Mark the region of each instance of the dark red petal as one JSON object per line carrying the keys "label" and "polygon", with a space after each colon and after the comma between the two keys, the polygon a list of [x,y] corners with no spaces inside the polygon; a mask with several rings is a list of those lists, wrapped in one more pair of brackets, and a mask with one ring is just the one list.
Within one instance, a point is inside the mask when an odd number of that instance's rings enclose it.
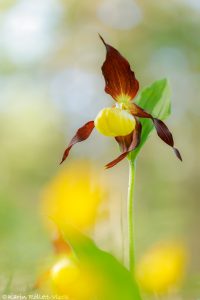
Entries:
{"label": "dark red petal", "polygon": [[135,130],[128,135],[126,136],[119,136],[115,138],[119,145],[122,152],[125,152],[130,151],[134,149],[139,145],[140,141],[142,127],[140,122],[135,118],[136,120],[136,126]]}
{"label": "dark red petal", "polygon": [[143,118],[148,118],[152,119],[158,135],[165,143],[172,147],[178,159],[182,161],[182,158],[180,153],[178,149],[174,147],[174,142],[172,134],[167,127],[164,122],[156,118],[155,118],[150,114],[146,112],[146,111],[135,104],[133,104],[130,110],[133,116],[135,116]]}
{"label": "dark red petal", "polygon": [[151,114],[150,114],[140,107],[134,103],[131,105],[130,111],[133,116],[135,116],[145,118],[152,118]]}
{"label": "dark red petal", "polygon": [[136,127],[132,133],[126,136],[117,137],[115,138],[118,143],[119,144],[122,151],[122,154],[120,155],[115,159],[106,165],[106,169],[110,168],[114,166],[122,160],[128,155],[128,153],[135,149],[139,144],[140,142],[141,132],[142,128],[141,124],[137,119],[136,121]]}
{"label": "dark red petal", "polygon": [[174,152],[176,156],[177,156],[180,161],[182,161],[182,157],[178,149],[174,147],[173,148]]}
{"label": "dark red petal", "polygon": [[78,130],[75,135],[70,142],[67,148],[64,153],[60,164],[64,162],[68,156],[71,149],[76,143],[81,142],[85,140],[89,137],[91,133],[94,128],[94,121],[90,121],[84,125],[80,128]]}
{"label": "dark red petal", "polygon": [[156,118],[153,118],[153,122],[155,126],[158,136],[167,144],[172,147],[174,146],[174,142],[173,137],[167,126],[160,120]]}
{"label": "dark red petal", "polygon": [[140,122],[138,122],[140,121],[136,119],[136,127],[134,131],[133,130],[132,141],[128,149],[129,152],[135,149],[140,143],[141,138],[142,126]]}
{"label": "dark red petal", "polygon": [[129,100],[133,99],[136,95],[139,88],[139,83],[135,77],[134,72],[130,68],[130,66],[127,60],[114,48],[106,43],[102,37],[100,37],[106,48],[107,53],[105,62],[103,63],[102,70],[106,85],[105,86],[105,92],[109,94],[117,101],[119,100],[120,96],[125,97]]}
{"label": "dark red petal", "polygon": [[132,142],[133,134],[133,133],[132,131],[129,135],[125,136],[121,136],[115,137],[115,139],[118,143],[120,147],[121,152],[123,153],[127,151],[128,151],[129,148]]}
{"label": "dark red petal", "polygon": [[182,161],[182,158],[180,153],[179,150],[174,147],[174,142],[173,137],[167,126],[160,120],[156,118],[153,118],[153,122],[155,126],[158,136],[167,144],[173,148],[174,152],[176,155],[178,159]]}
{"label": "dark red petal", "polygon": [[115,159],[109,163],[105,166],[106,169],[110,168],[114,166],[122,160],[128,155],[128,152],[124,152],[126,153],[123,153],[120,155]]}

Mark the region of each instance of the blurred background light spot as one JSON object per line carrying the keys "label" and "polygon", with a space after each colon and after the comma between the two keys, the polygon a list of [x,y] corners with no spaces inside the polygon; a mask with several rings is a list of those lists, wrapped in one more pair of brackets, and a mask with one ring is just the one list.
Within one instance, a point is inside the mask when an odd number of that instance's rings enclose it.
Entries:
{"label": "blurred background light spot", "polygon": [[142,18],[142,13],[140,9],[136,3],[132,0],[126,0],[122,1],[118,0],[109,0],[111,1],[106,1],[102,2],[98,8],[97,13],[97,15],[102,22],[109,26],[113,28],[120,29],[124,30],[133,28],[135,26],[139,24]]}
{"label": "blurred background light spot", "polygon": [[57,4],[54,0],[46,0],[42,1],[34,0],[35,1],[30,0],[28,1],[21,1],[16,5],[11,8],[5,16],[2,24],[1,33],[1,40],[2,46],[6,54],[16,63],[31,62],[40,58],[44,55],[49,48],[50,44],[52,40],[52,31],[51,29],[54,24],[59,8]]}
{"label": "blurred background light spot", "polygon": [[186,0],[182,0],[184,1],[180,0],[182,1],[178,0],[183,4],[184,3],[188,6],[189,6],[194,9],[196,10],[196,9],[200,10],[200,1],[198,0],[188,0],[190,1]]}
{"label": "blurred background light spot", "polygon": [[180,49],[176,47],[162,47],[154,52],[149,65],[150,71],[158,77],[165,78],[170,78],[170,84],[173,91],[173,113],[176,117],[181,117],[187,110],[190,104],[188,100],[193,92],[194,86],[193,74],[190,72],[187,58],[184,52]]}
{"label": "blurred background light spot", "polygon": [[4,11],[5,10],[10,8],[17,0],[1,0],[0,3],[0,12]]}
{"label": "blurred background light spot", "polygon": [[[105,99],[105,95],[101,86],[103,86],[103,82],[101,77],[91,72],[84,70],[76,68],[68,68],[58,73],[57,73],[53,79],[52,84],[52,96],[56,103],[61,109],[74,117],[78,116],[80,121],[85,121],[89,118],[94,118],[98,111],[98,109],[102,108],[104,104],[103,99]],[[77,122],[75,121],[75,122],[77,126]],[[105,103],[106,106],[106,100]],[[108,100],[107,103],[108,106]]]}
{"label": "blurred background light spot", "polygon": [[178,68],[185,69],[188,65],[188,63],[185,55],[183,51],[177,47],[161,47],[163,48],[158,48],[154,53],[152,58],[154,66],[159,63],[161,66],[160,72],[166,72],[173,71]]}

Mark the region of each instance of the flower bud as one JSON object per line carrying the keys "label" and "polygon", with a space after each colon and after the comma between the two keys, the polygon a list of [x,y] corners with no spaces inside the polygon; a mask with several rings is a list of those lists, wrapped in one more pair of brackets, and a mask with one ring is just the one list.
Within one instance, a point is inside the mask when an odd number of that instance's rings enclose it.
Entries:
{"label": "flower bud", "polygon": [[95,120],[95,126],[98,131],[102,134],[106,136],[114,136],[112,137],[121,136],[125,136],[129,134],[134,130],[136,123],[136,122],[133,116],[128,112],[127,111],[120,108],[114,107],[116,108],[105,108],[100,111]]}

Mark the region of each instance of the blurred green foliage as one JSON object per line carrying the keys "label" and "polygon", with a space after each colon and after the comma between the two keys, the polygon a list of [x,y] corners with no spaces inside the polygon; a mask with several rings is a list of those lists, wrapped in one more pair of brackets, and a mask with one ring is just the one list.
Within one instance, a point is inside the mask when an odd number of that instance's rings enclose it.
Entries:
{"label": "blurred green foliage", "polygon": [[66,241],[69,242],[81,263],[85,264],[91,268],[94,273],[94,277],[98,278],[99,283],[100,287],[99,288],[100,292],[97,296],[97,298],[106,300],[123,299],[127,300],[132,299],[139,300],[141,299],[138,287],[132,276],[126,268],[122,265],[110,254],[100,249],[95,245],[93,241],[79,232],[75,229],[69,226],[67,227],[65,226],[63,231]]}

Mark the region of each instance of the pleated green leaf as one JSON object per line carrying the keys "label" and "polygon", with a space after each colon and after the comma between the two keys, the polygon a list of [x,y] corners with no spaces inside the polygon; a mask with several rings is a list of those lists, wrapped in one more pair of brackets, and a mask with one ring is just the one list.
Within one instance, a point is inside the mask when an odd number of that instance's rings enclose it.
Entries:
{"label": "pleated green leaf", "polygon": [[[162,79],[155,82],[149,86],[145,88],[140,92],[135,101],[136,104],[152,115],[152,116],[161,120],[164,120],[170,115],[171,111],[171,95],[168,81],[166,79]],[[144,145],[149,135],[154,128],[155,128],[151,119],[140,118],[140,121],[142,125],[142,132],[140,145],[133,151],[131,155],[134,159],[137,156],[141,149]]]}

